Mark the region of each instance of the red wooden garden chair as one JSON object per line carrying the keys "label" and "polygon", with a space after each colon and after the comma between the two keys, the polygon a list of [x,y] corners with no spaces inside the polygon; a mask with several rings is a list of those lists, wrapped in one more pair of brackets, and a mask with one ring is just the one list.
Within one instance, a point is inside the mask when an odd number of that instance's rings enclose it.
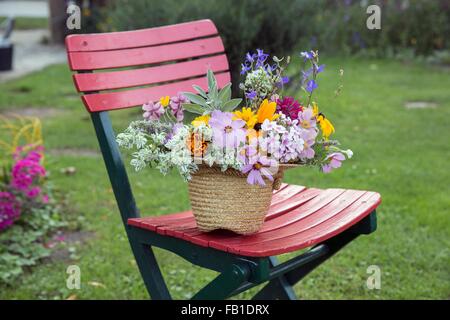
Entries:
{"label": "red wooden garden chair", "polygon": [[[65,39],[70,69],[77,72],[73,75],[75,85],[92,119],[121,216],[137,263],[147,289],[153,299],[171,299],[151,247],[159,247],[170,251],[199,266],[214,270],[220,273],[215,279],[194,295],[194,299],[222,299],[230,297],[264,282],[269,281],[254,298],[259,299],[296,299],[292,286],[327,259],[360,234],[369,234],[376,229],[376,208],[382,200],[377,192],[337,189],[319,189],[287,184],[274,193],[271,207],[261,231],[254,235],[244,236],[224,232],[203,233],[198,231],[191,211],[155,217],[140,217],[115,138],[108,112],[124,108],[134,107],[166,95],[172,96],[181,91],[190,91],[194,83],[206,89],[206,74],[208,67],[213,70],[221,87],[230,81],[229,66],[222,41],[214,24],[209,19],[168,26],[134,31],[81,35],[70,35]],[[274,256],[310,247],[310,249],[286,262],[279,264]]]}

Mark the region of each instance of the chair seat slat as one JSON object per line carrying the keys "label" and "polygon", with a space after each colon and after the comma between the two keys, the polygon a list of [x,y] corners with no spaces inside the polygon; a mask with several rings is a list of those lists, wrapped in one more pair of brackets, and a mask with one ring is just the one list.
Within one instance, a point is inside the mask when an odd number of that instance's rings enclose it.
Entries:
{"label": "chair seat slat", "polygon": [[[311,198],[299,206],[272,219],[266,221],[262,229],[254,235],[242,236],[230,232],[218,231],[207,233],[198,232],[193,214],[184,213],[182,219],[169,219],[170,215],[162,218],[164,222],[157,222],[158,217],[138,218],[129,220],[129,225],[134,225],[163,235],[179,238],[201,246],[209,247],[240,255],[256,257],[263,257],[276,255],[294,251],[309,247],[322,242],[342,232],[358,222],[372,212],[382,202],[379,193],[356,190],[332,189],[323,190],[314,189],[307,189],[293,196],[292,201],[307,193]],[[140,221],[147,221],[148,225],[142,223],[138,226]]]}

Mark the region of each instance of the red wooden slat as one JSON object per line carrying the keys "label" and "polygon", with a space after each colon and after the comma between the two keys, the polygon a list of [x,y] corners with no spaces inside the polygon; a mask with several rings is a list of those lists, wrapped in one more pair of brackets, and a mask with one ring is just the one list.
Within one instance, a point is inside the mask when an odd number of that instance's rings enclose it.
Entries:
{"label": "red wooden slat", "polygon": [[313,188],[309,188],[311,189],[306,189],[297,194],[290,198],[284,201],[273,204],[269,209],[268,213],[266,216],[265,221],[267,221],[277,217],[285,213],[286,212],[296,208],[297,207],[319,195],[321,192],[321,190]]}
{"label": "red wooden slat", "polygon": [[[235,238],[235,235],[231,233],[218,233],[210,234],[201,232],[196,228],[196,224],[194,218],[190,221],[185,220],[183,221],[177,221],[172,228],[172,226],[164,226],[165,234],[184,239],[197,244],[211,241],[211,237],[215,240],[222,239]],[[270,216],[266,217],[266,221],[271,218],[285,214],[289,209],[293,209],[317,196],[321,191],[317,189],[308,189],[293,197],[290,204],[286,203],[290,200],[287,200],[281,204],[284,204],[278,208],[270,208],[269,212]],[[272,224],[265,223],[263,226],[272,226]],[[339,193],[335,193],[336,197]]]}
{"label": "red wooden slat", "polygon": [[[263,226],[264,230],[252,235],[247,236],[243,239],[233,238],[235,239],[210,239],[209,244],[211,247],[226,251],[236,251],[235,247],[238,246],[250,243],[258,243],[262,241],[267,241],[285,235],[287,231],[294,233],[298,231],[299,223],[305,221],[311,221],[316,212],[324,211],[331,207],[335,210],[338,203],[343,199],[353,199],[353,194],[347,195],[344,189],[328,189],[323,192],[323,195],[316,197],[302,206],[275,219],[267,221]],[[203,239],[207,236],[197,236]]]}
{"label": "red wooden slat", "polygon": [[201,76],[206,75],[208,68],[214,72],[227,71],[229,67],[226,55],[219,55],[195,60],[178,63],[138,69],[109,72],[95,73],[86,73],[76,74],[73,76],[78,91],[97,91],[115,89],[154,84],[164,82]]}
{"label": "red wooden slat", "polygon": [[90,70],[115,68],[151,64],[166,62],[220,53],[224,52],[223,42],[219,36],[212,38],[202,39],[185,42],[164,45],[152,47],[148,47],[110,51],[78,52],[69,52],[68,56],[69,64],[72,70]]}
{"label": "red wooden slat", "polygon": [[[228,246],[229,252],[235,252],[239,251],[241,246],[249,247],[255,245],[261,245],[266,242],[268,243],[280,238],[287,238],[292,235],[296,234],[319,224],[337,214],[360,198],[366,191],[362,191],[347,190],[325,206],[317,210],[295,211],[297,213],[297,217],[291,217],[290,221],[282,221],[285,223],[279,223],[279,221],[273,221],[274,225],[265,232],[260,232],[252,236],[247,237],[242,243],[238,243],[235,247]],[[210,241],[210,246],[215,247],[214,241]],[[224,246],[223,242],[219,245]],[[282,220],[283,216],[279,219]]]}
{"label": "red wooden slat", "polygon": [[379,204],[381,200],[378,193],[368,192],[366,194],[351,205],[321,224],[315,226],[297,234],[254,245],[246,246],[241,246],[238,250],[239,254],[257,257],[275,255],[302,249],[322,242],[342,232],[358,222],[375,209]]}
{"label": "red wooden slat", "polygon": [[[343,231],[360,220],[369,213],[373,211],[380,202],[380,197],[377,193],[353,190],[330,189],[324,190],[320,194],[303,204],[299,207],[266,222],[257,234],[248,236],[240,236],[230,232],[221,231],[210,233],[202,233],[197,230],[195,220],[190,212],[160,217],[133,219],[130,224],[135,225],[136,220],[140,222],[138,227],[158,232],[163,235],[176,237],[199,245],[213,248],[241,255],[260,257],[280,254],[308,247],[321,242]],[[308,193],[312,196],[317,189],[308,189],[290,199],[294,201]],[[158,218],[164,220],[157,222]]]}
{"label": "red wooden slat", "polygon": [[290,198],[296,194],[299,193],[305,189],[307,187],[295,185],[287,185],[287,186],[275,194],[274,194],[272,198],[271,205],[274,205],[278,203],[286,200]]}
{"label": "red wooden slat", "polygon": [[112,50],[150,46],[199,38],[202,37],[216,35],[218,32],[212,21],[208,20],[195,21],[167,26],[132,31],[114,32],[101,34],[71,35],[66,38],[66,45],[69,52],[80,51],[91,51]]}
{"label": "red wooden slat", "polygon": [[147,226],[153,226],[153,230],[155,230],[157,225],[167,224],[173,221],[189,217],[193,217],[192,212],[193,211],[183,211],[185,212],[180,212],[178,213],[160,216],[155,216],[139,218],[132,218],[127,221],[128,225],[137,226],[141,226],[144,224]]}
{"label": "red wooden slat", "polygon": [[[88,111],[93,112],[121,109],[141,105],[150,101],[157,101],[160,97],[168,95],[172,96],[182,91],[193,91],[192,85],[195,84],[207,90],[207,82],[206,77],[203,78],[199,78],[187,80],[179,82],[145,88],[116,92],[89,94],[82,96],[83,101]],[[216,78],[220,87],[221,87],[230,82],[230,74],[228,73],[217,74]]]}
{"label": "red wooden slat", "polygon": [[280,188],[276,190],[273,190],[273,194],[275,194],[279,192],[283,189],[287,187],[289,185],[285,183],[282,183],[280,186]]}

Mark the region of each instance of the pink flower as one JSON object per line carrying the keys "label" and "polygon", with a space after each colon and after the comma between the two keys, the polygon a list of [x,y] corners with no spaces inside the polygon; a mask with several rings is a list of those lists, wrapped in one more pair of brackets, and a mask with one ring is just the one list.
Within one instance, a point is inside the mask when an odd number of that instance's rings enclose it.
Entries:
{"label": "pink flower", "polygon": [[241,120],[233,120],[233,114],[228,112],[224,112],[217,110],[211,113],[211,117],[209,123],[213,131],[213,143],[220,147],[235,148],[241,145],[241,143],[244,143],[246,138],[245,122]]}
{"label": "pink flower", "polygon": [[280,112],[284,114],[293,120],[298,118],[299,112],[300,112],[304,109],[303,108],[298,101],[297,101],[292,97],[287,96],[289,97],[284,97],[283,99],[279,99],[275,102],[277,102],[277,112]]}
{"label": "pink flower", "polygon": [[46,173],[45,169],[40,163],[41,157],[42,159],[42,154],[34,150],[29,152],[25,156],[21,158],[19,152],[15,152],[14,158],[16,161],[12,169],[11,176],[11,186],[15,189],[24,193],[29,197],[32,198],[36,197],[40,192],[40,188],[35,186],[39,181],[40,178],[45,177]]}
{"label": "pink flower", "polygon": [[322,170],[324,173],[328,173],[332,171],[334,169],[341,167],[342,163],[345,159],[345,157],[342,153],[338,152],[330,154],[326,157],[326,161],[328,161],[326,164],[322,165]]}
{"label": "pink flower", "polygon": [[171,98],[170,103],[169,105],[173,114],[176,118],[178,122],[184,121],[183,120],[184,116],[183,111],[182,104],[190,102],[189,101],[182,93],[178,93],[177,95]]}
{"label": "pink flower", "polygon": [[161,104],[160,102],[155,103],[151,102],[147,102],[149,103],[144,104],[142,108],[144,112],[143,117],[147,120],[158,120],[164,113],[164,108]]}
{"label": "pink flower", "polygon": [[12,193],[8,192],[0,192],[0,231],[5,229],[11,225],[12,225],[14,221],[18,219],[20,215],[20,204]]}
{"label": "pink flower", "polygon": [[248,172],[247,181],[248,183],[253,185],[256,184],[263,186],[266,184],[262,176],[264,176],[271,181],[273,181],[272,173],[276,173],[278,166],[277,161],[268,158],[264,156],[257,155],[250,158],[248,164],[244,165],[240,172],[247,174]]}
{"label": "pink flower", "polygon": [[25,193],[27,197],[31,198],[35,198],[40,194],[41,190],[41,188],[36,186],[37,187],[34,187],[29,190]]}

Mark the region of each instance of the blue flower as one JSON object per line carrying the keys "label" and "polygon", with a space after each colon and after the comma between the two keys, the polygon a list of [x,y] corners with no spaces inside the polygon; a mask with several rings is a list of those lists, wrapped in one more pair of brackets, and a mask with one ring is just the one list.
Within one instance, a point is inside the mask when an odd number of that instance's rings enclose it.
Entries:
{"label": "blue flower", "polygon": [[285,76],[281,78],[281,82],[282,84],[286,84],[289,83],[290,80],[288,76]]}
{"label": "blue flower", "polygon": [[256,58],[257,56],[258,61],[262,62],[262,63],[266,61],[266,60],[269,56],[269,55],[264,53],[263,50],[259,49],[257,49],[257,53]]}
{"label": "blue flower", "polygon": [[277,86],[280,87],[281,87],[286,84],[289,83],[290,80],[288,76],[283,76],[282,78],[281,76],[280,82],[277,83]]}
{"label": "blue flower", "polygon": [[306,71],[301,71],[302,73],[302,82],[305,82],[310,76],[313,70],[313,68],[311,68]]}
{"label": "blue flower", "polygon": [[246,65],[248,64],[243,63],[242,65],[241,63],[241,70],[240,74],[243,75],[247,73],[247,72],[251,70],[251,66]]}
{"label": "blue flower", "polygon": [[313,91],[318,87],[317,83],[313,80],[309,80],[307,83],[306,88],[305,88],[307,92],[312,93],[312,91]]}
{"label": "blue flower", "polygon": [[256,58],[256,54],[251,54],[249,51],[246,55],[246,57],[245,62],[249,64],[252,64],[253,63],[255,58]]}
{"label": "blue flower", "polygon": [[251,91],[245,94],[247,99],[254,100],[256,98],[257,94],[255,90],[251,90]]}
{"label": "blue flower", "polygon": [[317,73],[319,73],[323,71],[325,67],[325,65],[323,64],[321,65],[317,68]]}
{"label": "blue flower", "polygon": [[313,51],[304,51],[300,53],[300,56],[304,58],[304,62],[305,61],[313,59],[314,55],[313,56]]}

